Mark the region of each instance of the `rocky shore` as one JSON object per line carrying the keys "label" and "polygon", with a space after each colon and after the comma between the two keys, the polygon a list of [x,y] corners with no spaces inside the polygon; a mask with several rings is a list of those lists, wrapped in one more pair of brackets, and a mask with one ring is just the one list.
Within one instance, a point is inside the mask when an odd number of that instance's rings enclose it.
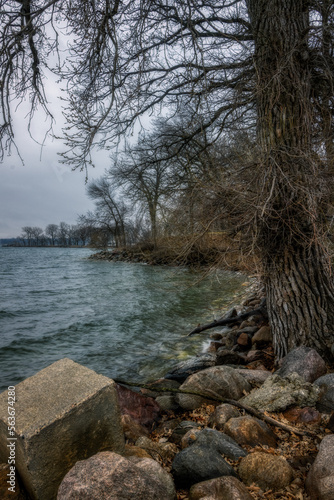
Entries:
{"label": "rocky shore", "polygon": [[[322,358],[311,348],[299,347],[290,352],[279,365],[275,365],[270,328],[265,312],[252,314],[244,321],[238,317],[258,309],[261,302],[261,293],[256,293],[245,301],[240,307],[230,310],[225,317],[233,320],[232,324],[200,334],[210,338],[208,352],[182,362],[160,379],[133,390],[123,381],[116,381],[125,443],[125,453],[103,450],[89,458],[78,462],[65,476],[58,491],[57,500],[111,499],[162,500],[240,500],[263,499],[334,500],[334,378],[333,367],[328,367]],[[24,498],[22,491],[19,496],[0,497],[15,499]]]}
{"label": "rocky shore", "polygon": [[[265,498],[328,500],[334,499],[334,464],[332,459],[334,450],[334,421],[332,416],[334,408],[334,375],[315,351],[305,347],[295,348],[278,366],[274,365],[270,328],[265,316],[258,314],[238,322],[238,314],[256,309],[262,300],[258,294],[249,298],[240,308],[229,311],[225,317],[235,318],[235,324],[209,333],[211,341],[208,352],[181,363],[160,379],[135,392],[122,384],[117,385],[126,442],[126,452],[124,457],[114,454],[99,454],[85,462],[76,465],[62,483],[58,496],[59,500],[89,498],[73,492],[80,487],[84,471],[98,460],[105,471],[105,478],[101,473],[101,484],[108,485],[107,491],[119,490],[119,481],[126,481],[126,492],[119,498],[168,499],[192,500],[207,499],[245,500]],[[146,484],[143,496],[138,489],[138,482]],[[85,483],[80,491],[84,492],[89,482],[86,475]],[[119,470],[128,471],[125,475],[119,476]]]}

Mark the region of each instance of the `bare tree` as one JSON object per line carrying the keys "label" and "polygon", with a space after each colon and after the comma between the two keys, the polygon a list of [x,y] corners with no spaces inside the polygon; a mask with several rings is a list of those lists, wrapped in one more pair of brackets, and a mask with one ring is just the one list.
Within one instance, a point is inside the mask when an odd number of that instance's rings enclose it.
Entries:
{"label": "bare tree", "polygon": [[54,224],[48,224],[45,230],[45,232],[46,236],[50,237],[51,245],[54,246],[55,244],[56,238],[59,231],[59,229],[58,225]]}
{"label": "bare tree", "polygon": [[[243,219],[253,227],[255,248],[261,259],[276,353],[281,356],[294,346],[304,344],[314,347],[327,356],[334,341],[334,293],[332,273],[327,254],[326,221],[333,183],[333,3],[328,0],[239,0],[167,1],[154,0],[104,1],[100,0],[27,2],[1,2],[2,51],[1,55],[2,107],[4,115],[2,133],[13,138],[9,111],[11,95],[23,96],[32,89],[33,108],[39,99],[44,105],[41,76],[49,48],[57,39],[48,39],[45,52],[41,42],[46,39],[46,23],[58,13],[74,34],[69,63],[63,74],[68,80],[69,95],[66,136],[68,150],[62,157],[73,166],[83,168],[91,162],[91,151],[94,146],[106,147],[137,123],[138,117],[149,111],[178,113],[188,101],[204,118],[201,126],[191,132],[193,137],[207,130],[214,138],[228,130],[256,128],[256,152],[249,166],[252,172],[251,191],[258,194]],[[27,74],[23,75],[24,58],[29,62]]]}

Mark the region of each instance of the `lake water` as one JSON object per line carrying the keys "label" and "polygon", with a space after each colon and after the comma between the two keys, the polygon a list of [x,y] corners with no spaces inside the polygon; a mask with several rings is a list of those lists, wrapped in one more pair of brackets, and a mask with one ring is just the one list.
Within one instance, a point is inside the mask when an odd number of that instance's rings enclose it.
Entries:
{"label": "lake water", "polygon": [[198,282],[198,275],[184,268],[155,267],[141,264],[117,263],[88,260],[91,249],[42,248],[0,248],[0,391],[19,382],[59,359],[67,357],[104,375],[129,381],[145,381],[162,376],[179,361],[197,353],[202,349],[208,334],[201,334],[191,337],[185,335],[198,324],[211,321],[229,306],[234,297],[244,291],[245,277],[235,273],[221,272]]}

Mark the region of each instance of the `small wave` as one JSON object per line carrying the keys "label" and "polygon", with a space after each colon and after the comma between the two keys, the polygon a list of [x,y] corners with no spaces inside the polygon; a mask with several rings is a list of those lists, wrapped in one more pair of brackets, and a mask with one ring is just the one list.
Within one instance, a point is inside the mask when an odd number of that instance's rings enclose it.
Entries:
{"label": "small wave", "polygon": [[13,317],[14,317],[18,314],[8,311],[4,310],[0,310],[0,318]]}

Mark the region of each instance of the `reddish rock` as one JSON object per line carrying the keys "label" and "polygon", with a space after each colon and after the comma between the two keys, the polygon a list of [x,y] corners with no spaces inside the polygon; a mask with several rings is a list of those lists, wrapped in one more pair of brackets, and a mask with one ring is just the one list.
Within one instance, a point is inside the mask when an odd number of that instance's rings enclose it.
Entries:
{"label": "reddish rock", "polygon": [[252,341],[251,343],[251,339],[249,336],[246,332],[244,332],[240,334],[237,340],[237,343],[241,348],[246,349],[251,347]]}
{"label": "reddish rock", "polygon": [[123,454],[123,456],[127,458],[131,457],[148,458],[152,458],[150,454],[147,451],[140,447],[133,445],[126,444],[125,446],[125,450]]}
{"label": "reddish rock", "polygon": [[245,417],[231,418],[224,426],[224,432],[235,440],[240,446],[246,445],[253,446],[262,445],[266,445],[270,447],[276,448],[277,444],[276,441],[277,439],[275,435],[266,424],[258,419],[248,416],[243,416]]}
{"label": "reddish rock", "polygon": [[101,452],[86,460],[77,462],[73,468],[67,473],[62,482],[58,491],[57,500],[117,500],[121,499],[126,500],[176,500],[175,489],[171,476],[153,459],[133,457],[128,459],[112,452]]}
{"label": "reddish rock", "polygon": [[241,459],[239,470],[239,474],[242,481],[247,485],[255,484],[264,490],[272,490],[277,491],[289,485],[293,479],[293,470],[284,458],[263,452],[255,452]]}
{"label": "reddish rock", "polygon": [[318,411],[314,409],[309,407],[303,408],[293,408],[286,410],[283,414],[285,418],[291,422],[304,423],[319,423],[321,419],[321,415]]}
{"label": "reddish rock", "polygon": [[153,398],[147,397],[135,392],[116,383],[117,392],[120,406],[121,414],[130,415],[134,421],[151,430],[160,419],[160,414],[161,410],[159,406]]}
{"label": "reddish rock", "polygon": [[253,497],[250,495],[246,487],[236,478],[232,476],[225,476],[195,484],[191,488],[189,494],[189,500],[198,500],[202,499],[219,500],[225,499],[232,500],[252,500]]}

